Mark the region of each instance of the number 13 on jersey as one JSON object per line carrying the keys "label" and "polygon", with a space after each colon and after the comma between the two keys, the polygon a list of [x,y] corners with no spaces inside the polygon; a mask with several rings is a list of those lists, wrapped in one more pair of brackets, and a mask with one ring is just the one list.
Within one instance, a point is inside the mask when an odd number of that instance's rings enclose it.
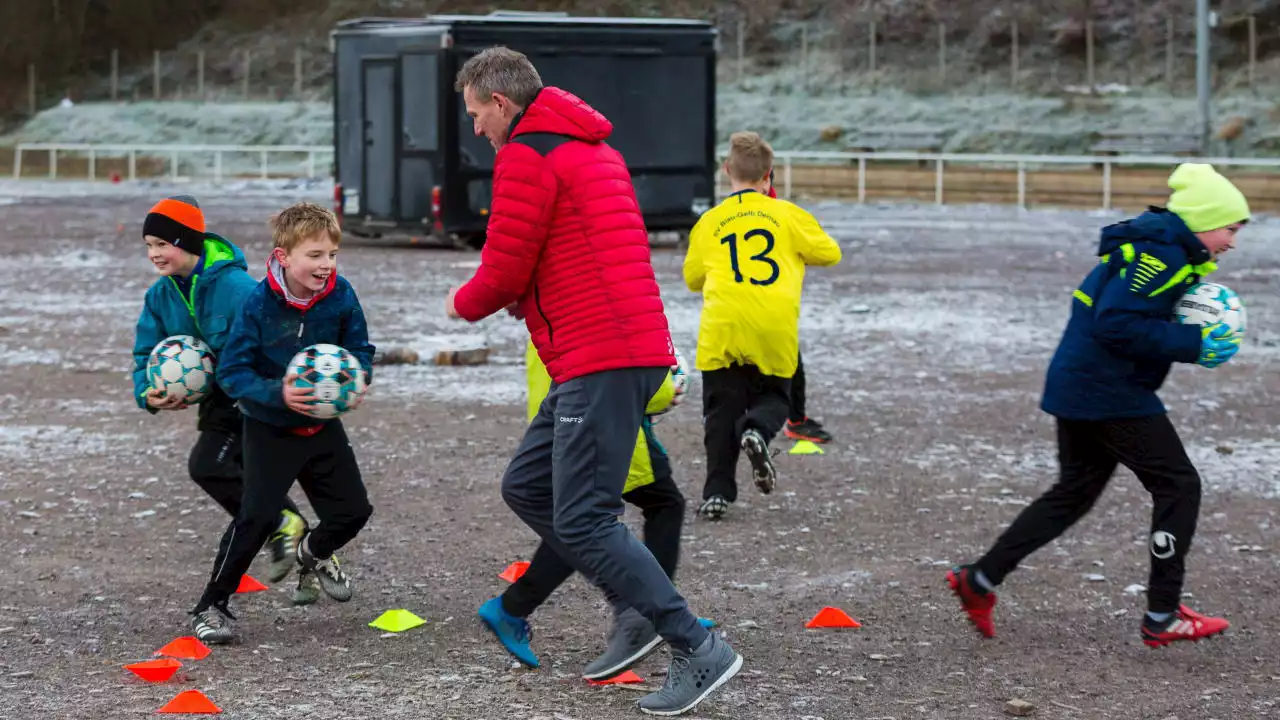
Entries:
{"label": "number 13 on jersey", "polygon": [[773,233],[763,229],[753,229],[743,234],[741,241],[748,252],[754,245],[763,243],[764,248],[749,258],[750,263],[768,266],[768,275],[762,278],[753,273],[751,278],[745,278],[739,260],[739,238],[735,232],[720,239],[721,245],[727,245],[732,269],[737,283],[742,283],[747,279],[752,285],[767,286],[777,281],[780,274],[780,269],[776,261],[769,256],[775,245]]}

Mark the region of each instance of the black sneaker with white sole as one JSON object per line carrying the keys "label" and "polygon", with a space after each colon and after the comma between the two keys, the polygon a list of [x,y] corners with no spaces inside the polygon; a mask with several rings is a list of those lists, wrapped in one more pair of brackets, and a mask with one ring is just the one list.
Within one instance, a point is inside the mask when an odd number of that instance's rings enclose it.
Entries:
{"label": "black sneaker with white sole", "polygon": [[731,503],[720,495],[713,495],[703,501],[698,511],[699,515],[708,520],[720,520],[726,515]]}
{"label": "black sneaker with white sole", "polygon": [[755,484],[762,494],[770,494],[776,486],[776,473],[771,459],[769,445],[756,429],[747,429],[742,435],[741,446],[752,466]]}
{"label": "black sneaker with white sole", "polygon": [[302,568],[314,574],[319,581],[320,586],[324,593],[336,601],[345,602],[352,598],[353,590],[347,577],[341,569],[335,555],[321,560],[311,554],[309,547],[310,534],[309,532],[299,544],[297,554],[298,561]]}
{"label": "black sneaker with white sole", "polygon": [[226,605],[209,607],[192,613],[190,617],[190,623],[194,636],[200,641],[206,644],[227,644],[232,642],[235,638],[232,622],[234,618],[226,607]]}

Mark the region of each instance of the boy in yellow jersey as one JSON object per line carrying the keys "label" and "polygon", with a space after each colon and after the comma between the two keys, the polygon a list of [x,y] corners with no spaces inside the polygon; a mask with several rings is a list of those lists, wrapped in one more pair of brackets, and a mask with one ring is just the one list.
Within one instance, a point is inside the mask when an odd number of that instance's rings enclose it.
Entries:
{"label": "boy in yellow jersey", "polygon": [[703,397],[707,477],[699,513],[709,519],[721,519],[738,495],[735,476],[739,450],[745,451],[752,466],[755,483],[762,493],[772,492],[777,478],[770,458],[769,443],[789,418],[791,379],[797,370],[799,309],[806,266],[833,266],[841,260],[841,250],[810,213],[786,201],[768,197],[773,160],[772,147],[755,132],[734,132],[724,170],[731,182],[731,195],[703,215],[690,233],[689,248],[683,267],[687,287],[704,295],[695,367],[703,372]]}
{"label": "boy in yellow jersey", "polygon": [[[669,411],[680,403],[687,383],[687,375],[681,366],[673,369],[649,403],[636,442],[622,498],[644,512],[644,543],[670,579],[675,577],[686,500],[673,479],[671,463],[665,450],[653,432],[653,417]],[[539,545],[527,570],[500,596],[487,601],[477,613],[514,657],[529,667],[539,667],[539,662],[529,643],[531,635],[527,618],[555,592],[574,573],[574,568],[544,542]],[[638,662],[662,644],[662,639],[652,624],[635,610],[621,603],[614,603],[615,617],[606,652],[584,668],[584,678],[596,680],[612,677]],[[526,350],[527,416],[531,421],[549,392],[552,379],[530,341]]]}

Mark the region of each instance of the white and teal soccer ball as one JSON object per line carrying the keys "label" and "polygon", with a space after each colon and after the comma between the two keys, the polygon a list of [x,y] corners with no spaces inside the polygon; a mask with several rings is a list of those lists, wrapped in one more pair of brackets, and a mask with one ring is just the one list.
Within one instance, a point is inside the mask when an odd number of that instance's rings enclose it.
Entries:
{"label": "white and teal soccer ball", "polygon": [[214,382],[214,355],[206,343],[189,335],[174,335],[166,338],[156,345],[150,355],[147,366],[147,375],[151,387],[163,393],[167,397],[181,397],[186,405],[202,402],[211,390]]}
{"label": "white and teal soccer ball", "polygon": [[1181,324],[1208,326],[1220,321],[1238,335],[1243,335],[1246,330],[1246,311],[1238,295],[1230,289],[1222,285],[1214,283],[1197,283],[1188,289],[1174,306],[1174,318]]}
{"label": "white and teal soccer ball", "polygon": [[320,419],[336,418],[352,410],[366,391],[364,371],[358,359],[346,349],[330,344],[318,344],[306,348],[298,353],[291,362],[287,374],[297,376],[296,385],[301,388],[315,388],[315,394],[309,402],[311,416]]}
{"label": "white and teal soccer ball", "polygon": [[679,351],[675,349],[674,354],[677,363],[671,369],[671,376],[675,392],[672,407],[677,406],[683,399],[683,397],[687,391],[690,379],[688,366],[686,361]]}

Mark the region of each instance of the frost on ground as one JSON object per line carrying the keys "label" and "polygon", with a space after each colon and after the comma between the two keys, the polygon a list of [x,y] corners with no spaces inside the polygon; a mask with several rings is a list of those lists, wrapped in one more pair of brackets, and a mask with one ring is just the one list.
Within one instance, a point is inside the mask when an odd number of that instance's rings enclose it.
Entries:
{"label": "frost on ground", "polygon": [[[678,581],[696,612],[716,619],[746,660],[743,673],[695,714],[703,718],[992,718],[1015,696],[1033,702],[1047,718],[1275,717],[1278,680],[1267,664],[1280,615],[1276,527],[1280,442],[1275,433],[1279,223],[1251,223],[1215,278],[1237,290],[1249,308],[1250,334],[1239,357],[1218,370],[1177,367],[1163,395],[1204,478],[1203,513],[1189,564],[1188,603],[1232,619],[1232,633],[1211,642],[1149,654],[1136,637],[1146,579],[1149,498],[1131,474],[1119,473],[1090,516],[1032,558],[1002,587],[996,640],[980,641],[961,618],[941,578],[949,564],[971,560],[1055,477],[1053,423],[1036,409],[1045,367],[1066,318],[1071,291],[1092,263],[1098,225],[1117,219],[1111,214],[824,204],[814,208],[847,253],[842,267],[810,273],[801,324],[811,411],[838,435],[824,455],[778,455],[779,490],[760,497],[743,474],[743,493],[726,522],[711,525],[687,515]],[[107,189],[0,183],[0,334],[0,545],[5,551],[6,595],[0,606],[0,717],[142,718],[183,689],[200,688],[233,720],[327,717],[431,718],[636,718],[635,691],[589,687],[576,676],[603,646],[607,612],[595,591],[575,579],[533,618],[540,671],[512,670],[509,658],[474,620],[475,607],[506,586],[496,576],[509,562],[528,558],[534,540],[500,501],[497,480],[523,428],[523,330],[505,315],[471,327],[443,318],[444,293],[474,271],[475,253],[345,246],[339,263],[364,302],[375,344],[415,348],[426,360],[438,349],[487,343],[494,359],[479,367],[395,366],[377,368],[371,397],[347,423],[375,509],[372,522],[341,556],[358,589],[352,603],[290,607],[291,581],[234,601],[244,641],[183,668],[176,682],[143,686],[121,670],[182,633],[227,519],[185,476],[195,420],[191,412],[151,416],[135,408],[127,377],[133,326],[150,275],[137,229],[153,199],[186,186]],[[197,191],[212,228],[244,246],[256,277],[268,248],[268,214],[294,199],[324,200],[324,188],[265,185],[238,192],[203,185]],[[698,500],[704,467],[696,374],[688,403],[657,426],[687,497]],[[700,303],[680,285],[680,253],[658,248],[654,258],[677,345],[693,355]],[[409,609],[428,623],[402,636],[384,636],[366,624],[394,607]],[[864,623],[856,632],[805,631],[804,622],[830,604]],[[649,684],[661,683],[667,657],[663,651],[636,667]]]}
{"label": "frost on ground", "polygon": [[[717,95],[718,144],[725,145],[731,132],[746,128],[760,132],[779,150],[840,150],[863,130],[917,129],[948,134],[944,150],[952,152],[1049,153],[1088,154],[1099,131],[1194,133],[1199,117],[1195,97],[1122,97],[1082,100],[1068,96],[1032,97],[991,90],[963,95],[915,95],[881,87],[854,94],[795,92],[796,81],[786,70],[748,79],[747,86],[724,85]],[[275,144],[333,146],[333,110],[329,102],[176,102],[88,103],[45,109],[17,131],[0,137],[0,146],[24,142],[234,145]],[[1277,127],[1269,94],[1222,95],[1214,99],[1214,117],[1250,119],[1242,140],[1230,150],[1237,155],[1273,154]],[[259,167],[256,155],[224,157],[226,171],[253,172]],[[213,157],[184,156],[184,168],[199,165],[204,173],[212,172]],[[833,126],[841,127],[846,135],[839,142],[822,142],[822,129]],[[305,156],[278,159],[298,170],[305,162]],[[1214,147],[1213,154],[1228,154],[1226,147]]]}

